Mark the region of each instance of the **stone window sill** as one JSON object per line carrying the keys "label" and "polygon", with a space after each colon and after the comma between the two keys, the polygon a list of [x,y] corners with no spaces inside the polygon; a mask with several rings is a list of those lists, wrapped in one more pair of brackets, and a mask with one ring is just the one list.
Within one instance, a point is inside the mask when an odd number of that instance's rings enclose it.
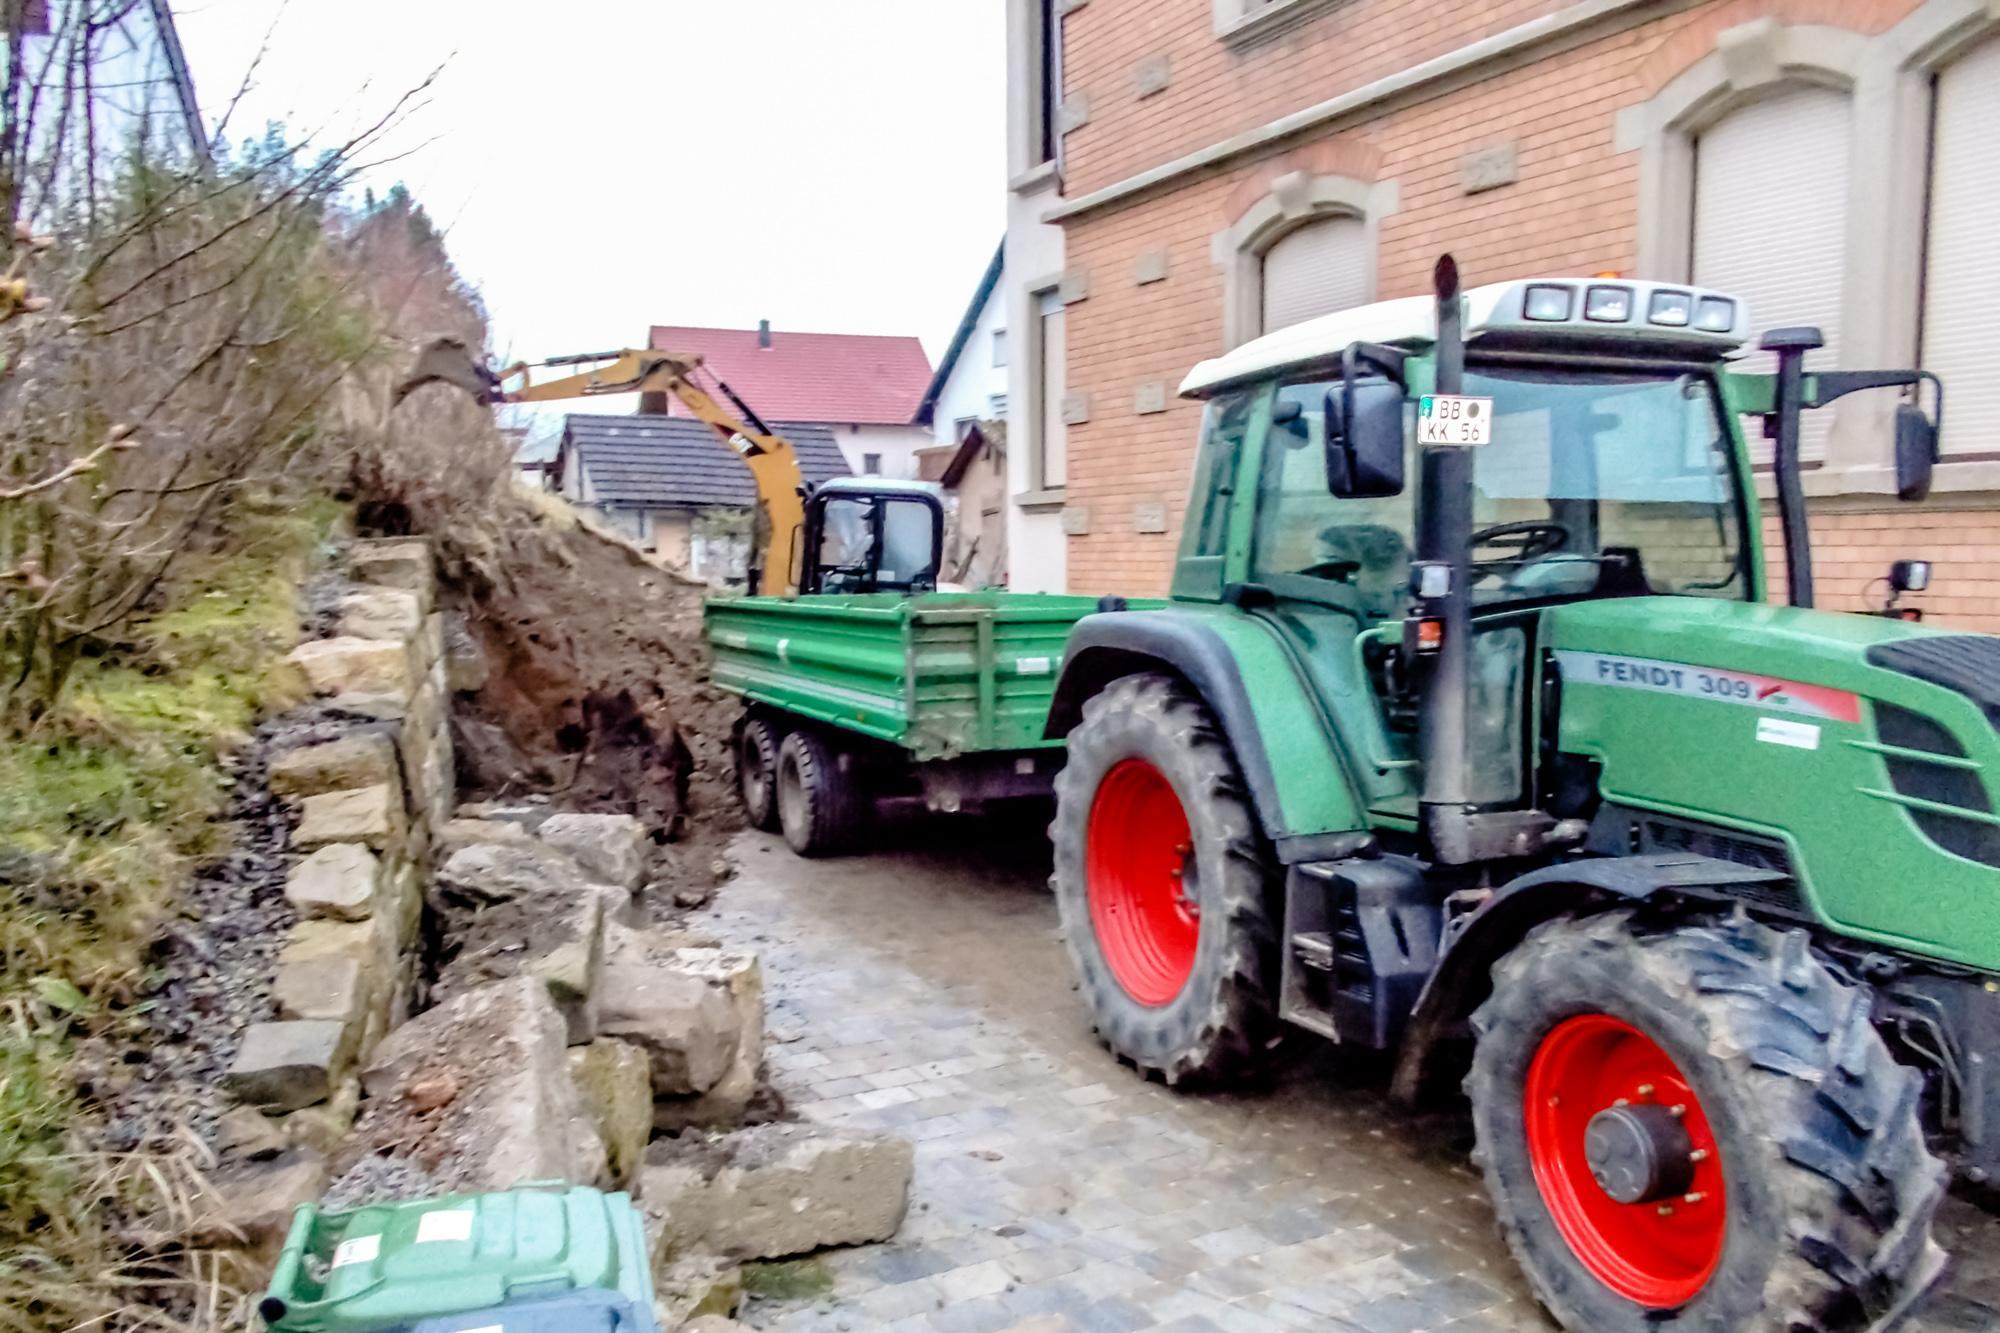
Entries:
{"label": "stone window sill", "polygon": [[1254,44],[1268,37],[1288,30],[1326,11],[1348,2],[1348,0],[1280,0],[1257,6],[1249,13],[1235,13],[1234,18],[1227,15],[1247,5],[1251,0],[1217,0],[1216,35],[1226,44],[1240,47]]}
{"label": "stone window sill", "polygon": [[1065,490],[1059,487],[1017,493],[1012,498],[1014,503],[1026,512],[1044,512],[1060,509],[1065,503]]}

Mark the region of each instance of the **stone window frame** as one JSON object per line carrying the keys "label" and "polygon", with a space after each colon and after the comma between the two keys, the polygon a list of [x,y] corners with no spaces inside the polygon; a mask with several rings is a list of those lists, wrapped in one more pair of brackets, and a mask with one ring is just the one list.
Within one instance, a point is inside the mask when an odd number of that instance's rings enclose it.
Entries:
{"label": "stone window frame", "polygon": [[1369,182],[1342,175],[1320,175],[1295,170],[1274,180],[1265,195],[1246,210],[1233,225],[1211,237],[1212,258],[1224,271],[1223,343],[1225,352],[1262,335],[1263,260],[1267,252],[1285,236],[1313,222],[1340,217],[1358,218],[1363,224],[1368,259],[1364,303],[1375,300],[1378,269],[1380,220],[1396,212],[1399,192],[1396,180]]}
{"label": "stone window frame", "polygon": [[1054,273],[1021,284],[1028,316],[1027,325],[1015,348],[1022,355],[1025,383],[1024,419],[1028,427],[1025,453],[1028,489],[1012,497],[1016,505],[1031,512],[1061,508],[1066,496],[1066,485],[1048,486],[1044,473],[1045,453],[1043,435],[1047,419],[1045,399],[1048,385],[1044,373],[1043,319],[1039,308],[1044,297],[1061,292],[1066,274]]}
{"label": "stone window frame", "polygon": [[[1720,32],[1713,48],[1650,98],[1616,113],[1615,149],[1640,152],[1637,274],[1650,280],[1690,281],[1696,140],[1701,133],[1744,106],[1797,87],[1831,87],[1849,94],[1851,111],[1849,175],[1842,299],[1842,368],[1899,368],[1917,365],[1925,262],[1934,81],[1940,69],[1981,42],[2000,38],[2000,16],[1978,0],[1926,0],[1900,22],[1874,37],[1820,24],[1787,24],[1770,15]],[[1873,391],[1836,403],[1825,462],[1803,478],[1808,495],[1893,495],[1896,489],[1892,454],[1895,393]],[[2000,490],[2000,461],[1941,462],[1934,491]]]}
{"label": "stone window frame", "polygon": [[1351,2],[1351,0],[1213,0],[1214,31],[1219,40],[1232,45],[1245,45],[1286,30],[1326,10]]}

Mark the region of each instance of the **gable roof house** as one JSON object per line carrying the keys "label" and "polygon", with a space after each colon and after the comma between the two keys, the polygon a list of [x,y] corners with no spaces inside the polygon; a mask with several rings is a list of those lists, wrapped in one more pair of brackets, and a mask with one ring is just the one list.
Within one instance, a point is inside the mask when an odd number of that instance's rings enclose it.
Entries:
{"label": "gable roof house", "polygon": [[[916,451],[929,443],[927,430],[912,423],[933,371],[916,337],[780,332],[763,320],[757,329],[741,330],[680,326],[653,326],[649,348],[701,355],[706,370],[723,381],[771,428],[794,439],[794,427],[810,425],[831,430],[851,472],[914,480]],[[687,417],[687,411],[675,400],[663,405],[671,417]]]}
{"label": "gable roof house", "polygon": [[[750,512],[757,498],[752,474],[706,424],[690,418],[655,415],[606,415],[568,414],[556,457],[549,466],[549,487],[658,556],[663,563],[710,579],[742,578]],[[782,432],[795,448],[805,480],[814,485],[850,472],[831,430],[819,426],[787,427]],[[732,541],[727,533],[696,533],[697,520],[719,511],[731,521],[722,526],[742,531]]]}
{"label": "gable roof house", "polygon": [[917,477],[942,484],[948,504],[943,578],[973,588],[1007,585],[1006,431],[1008,359],[1003,244],[992,257],[918,407],[913,422],[932,431],[932,443],[917,452]]}

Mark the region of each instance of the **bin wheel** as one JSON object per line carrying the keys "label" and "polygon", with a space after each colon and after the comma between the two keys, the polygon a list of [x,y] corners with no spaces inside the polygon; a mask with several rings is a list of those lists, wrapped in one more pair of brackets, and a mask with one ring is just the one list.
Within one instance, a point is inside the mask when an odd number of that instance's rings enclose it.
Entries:
{"label": "bin wheel", "polygon": [[798,729],[786,735],[778,747],[775,774],[776,805],[779,825],[786,842],[798,855],[809,857],[829,856],[852,850],[862,837],[870,805],[851,756],[835,749],[821,733]]}
{"label": "bin wheel", "polygon": [[753,715],[742,724],[738,740],[736,773],[739,794],[749,825],[766,832],[778,829],[779,815],[776,794],[777,755],[783,737],[779,729],[769,718]]}
{"label": "bin wheel", "polygon": [[1274,1046],[1277,966],[1272,891],[1278,879],[1227,738],[1203,700],[1175,677],[1149,673],[1121,678],[1085,704],[1082,723],[1068,737],[1068,761],[1057,779],[1053,886],[1065,940],[1099,1034],[1118,1056],[1170,1083],[1215,1081],[1256,1071]]}

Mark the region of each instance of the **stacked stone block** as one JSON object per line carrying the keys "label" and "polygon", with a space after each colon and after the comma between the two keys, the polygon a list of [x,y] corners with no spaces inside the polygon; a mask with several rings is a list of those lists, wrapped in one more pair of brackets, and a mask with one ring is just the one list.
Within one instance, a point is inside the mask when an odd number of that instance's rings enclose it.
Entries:
{"label": "stacked stone block", "polygon": [[448,820],[456,794],[441,616],[436,610],[431,548],[424,539],[398,538],[356,542],[335,635],[303,644],[290,657],[326,704],[355,718],[350,730],[335,740],[295,750],[272,765],[270,788],[299,809],[286,895],[300,916],[280,952],[273,992],[279,1018],[249,1028],[226,1082],[237,1098],[271,1118],[290,1146],[326,1150],[348,1133],[359,1098],[358,1070],[385,1036],[409,1017],[415,997],[417,938],[432,830]]}

